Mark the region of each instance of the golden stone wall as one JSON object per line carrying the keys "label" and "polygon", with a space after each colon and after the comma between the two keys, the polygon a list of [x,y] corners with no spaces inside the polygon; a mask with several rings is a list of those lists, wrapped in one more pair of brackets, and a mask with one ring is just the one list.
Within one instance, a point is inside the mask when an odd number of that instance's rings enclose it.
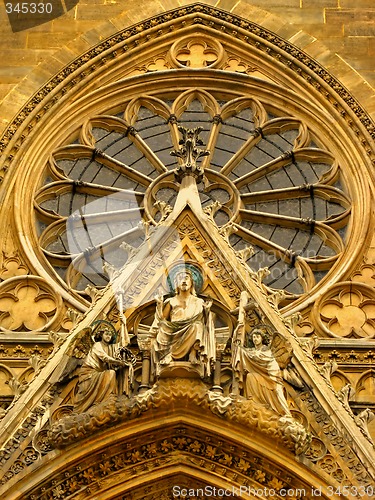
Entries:
{"label": "golden stone wall", "polygon": [[[140,4],[127,0],[111,1],[89,0],[80,2],[63,16],[41,25],[13,33],[3,3],[0,7],[1,32],[0,37],[0,133],[4,131],[26,102],[55,74],[91,47],[115,33],[144,19],[193,2],[151,1]],[[269,0],[241,1],[221,0],[217,2],[203,2],[240,16],[276,33],[287,41],[302,49],[321,64],[345,86],[371,116],[375,117],[375,102],[374,98],[375,70],[374,58],[375,48],[375,11],[372,0],[359,0],[354,8],[349,0]],[[314,330],[321,337],[329,336],[327,324],[337,318],[335,324],[346,344],[334,338],[326,349],[321,351],[321,362],[331,361],[336,342],[340,342],[340,354],[334,355],[339,363],[351,363],[352,370],[346,369],[346,375],[337,374],[334,379],[335,385],[338,389],[350,381],[353,386],[366,393],[368,402],[374,403],[372,376],[361,380],[361,373],[366,372],[373,359],[370,346],[364,346],[353,355],[350,329],[354,323],[360,333],[362,323],[366,325],[366,334],[358,336],[373,336],[372,326],[373,306],[363,311],[360,302],[369,298],[366,294],[373,285],[374,243],[370,243],[371,227],[365,241],[361,241],[363,248],[363,260],[346,273],[346,287],[351,290],[351,283],[356,283],[357,295],[350,292],[343,300],[350,296],[358,299],[360,293],[359,303],[338,309],[336,301],[340,290],[324,297],[316,304],[311,313],[305,310],[304,321],[299,327],[299,335],[309,335]],[[33,371],[18,360],[36,354],[45,357],[50,346],[34,345],[32,338],[24,339],[19,334],[17,339],[6,339],[6,345],[0,345],[1,357],[12,358],[10,365],[13,376],[22,382],[27,382]],[[23,262],[22,256],[15,251],[10,237],[4,238],[1,249],[3,254],[0,280],[19,279],[30,272]],[[21,310],[16,323],[4,325],[11,330],[17,330],[22,317]],[[16,393],[18,388],[3,385],[6,396]],[[35,298],[30,292],[21,308],[27,312],[25,304],[32,303]],[[9,380],[9,373],[0,372],[0,379]],[[326,316],[321,316],[318,307],[325,307]],[[5,197],[7,189],[2,189],[1,198]],[[65,314],[65,308],[59,308],[59,314]],[[37,329],[37,325],[29,323],[32,330]],[[27,289],[20,287],[21,294]]]}
{"label": "golden stone wall", "polygon": [[[131,0],[82,0],[63,16],[52,21],[17,33],[12,33],[4,3],[0,7],[1,32],[0,37],[0,112],[0,133],[20,108],[41,85],[66,64],[96,43],[117,31],[144,19],[176,7],[194,3],[189,1],[153,0],[138,2]],[[375,115],[374,89],[375,85],[375,8],[372,0],[359,0],[354,3],[348,0],[239,0],[219,0],[203,2],[248,19],[276,33],[305,51],[324,66],[346,86],[367,110],[370,114]]]}
{"label": "golden stone wall", "polygon": [[[118,58],[120,44],[128,43],[127,37],[93,49],[100,41],[146,18],[159,15],[183,3],[150,1],[141,7],[132,1],[104,2],[93,0],[80,3],[64,16],[42,25],[12,34],[2,5],[0,12],[3,27],[0,42],[3,52],[0,65],[0,134],[12,122],[3,140],[4,161],[0,161],[3,206],[0,224],[3,233],[0,258],[0,401],[8,449],[22,436],[27,438],[21,451],[17,449],[8,464],[15,476],[25,467],[23,451],[44,454],[51,450],[43,449],[48,413],[44,409],[52,402],[42,395],[46,381],[62,359],[61,343],[70,329],[72,334],[81,312],[89,326],[103,310],[112,322],[118,317],[109,306],[113,298],[111,290],[92,296],[93,302],[89,307],[60,286],[45,262],[38,258],[37,240],[27,209],[32,207],[34,191],[43,202],[42,175],[50,151],[64,144],[86,118],[83,102],[96,92],[96,98],[110,101],[109,90],[119,81],[122,92],[116,92],[116,109],[133,96],[143,95],[153,84],[162,85],[157,73],[172,61],[178,68],[179,58],[169,59],[181,45],[171,44],[179,29],[192,28],[188,35],[222,43],[230,56],[236,55],[237,45],[251,38],[245,33],[235,36],[246,24],[245,19],[282,37],[277,44],[274,36],[263,32],[262,53],[255,42],[240,54],[243,58],[220,61],[217,53],[216,78],[229,88],[263,78],[265,89],[285,86],[280,99],[291,114],[299,112],[297,101],[287,98],[294,90],[303,104],[303,122],[312,120],[316,138],[336,144],[331,156],[343,167],[350,189],[354,222],[347,233],[346,250],[340,247],[341,267],[334,264],[336,274],[313,294],[306,287],[306,301],[303,307],[282,304],[283,321],[277,306],[282,294],[272,293],[268,313],[278,330],[296,331],[303,340],[292,337],[307,390],[300,394],[290,386],[288,392],[289,404],[313,432],[313,444],[309,452],[311,460],[319,463],[321,478],[351,485],[357,479],[367,484],[365,453],[354,463],[351,447],[341,448],[341,434],[335,442],[337,428],[366,451],[375,437],[375,421],[369,425],[370,436],[358,427],[354,417],[375,404],[373,364],[374,360],[375,315],[373,215],[371,211],[375,151],[373,147],[374,127],[363,109],[374,118],[374,29],[372,0],[357,2],[355,10],[347,2],[290,0],[252,2],[225,0],[217,2],[204,2],[242,17],[232,24],[233,19],[220,15],[202,28],[193,22],[202,5],[185,22],[159,31],[172,39],[168,42],[149,35],[159,22],[167,24],[171,18],[155,20],[146,30],[139,25],[130,51],[127,44]],[[200,240],[189,227],[181,223],[186,248],[199,252],[211,263],[211,255],[206,248],[208,230]],[[218,260],[215,264],[217,273],[211,284],[210,294],[218,287],[217,302],[222,301],[228,286],[228,303],[233,311],[231,288]],[[188,68],[196,83],[207,76],[205,59]],[[25,108],[23,117],[30,112],[30,121],[14,118],[28,100],[40,89],[39,96]],[[240,70],[255,61],[259,66],[246,82]],[[214,246],[226,254],[229,247],[224,232]],[[306,58],[293,49],[284,52],[284,40],[304,50],[310,56]],[[30,421],[44,411],[43,423],[30,433]],[[90,116],[105,112],[99,104],[88,103]],[[330,404],[327,415],[314,399],[316,394]],[[262,289],[261,274],[250,272],[254,282],[251,287]],[[57,499],[61,488],[72,487],[62,482],[54,491],[54,479],[49,487]],[[246,272],[236,256],[231,263],[241,276]],[[185,92],[189,79],[174,81],[175,88]],[[322,344],[315,353],[316,366],[311,351],[316,345],[314,336],[319,337]],[[137,463],[138,451],[120,459]],[[241,464],[240,459],[223,456],[229,464]],[[122,83],[127,76],[133,77],[134,87]],[[330,75],[335,76],[351,93],[346,93]],[[223,457],[217,453],[210,457],[223,465]],[[13,475],[2,480],[11,479],[14,491],[19,488]],[[82,134],[88,148],[91,136]],[[299,472],[294,458],[290,469]],[[46,86],[47,81],[64,68],[62,72]],[[184,451],[191,452],[189,437]],[[44,98],[42,113],[36,108]],[[320,186],[323,194],[329,192],[329,187]],[[317,60],[321,66],[311,65],[311,58]],[[230,61],[237,61],[238,66],[232,70]],[[363,108],[357,106],[352,96],[356,97]],[[302,321],[297,317],[292,312],[302,313]],[[146,86],[137,87],[144,77]],[[173,398],[168,394],[164,401],[170,402]],[[339,415],[345,424],[340,429]],[[356,391],[354,398],[348,384]],[[11,411],[5,412],[12,400]],[[80,76],[72,75],[72,67]],[[81,55],[80,62],[71,63]]]}

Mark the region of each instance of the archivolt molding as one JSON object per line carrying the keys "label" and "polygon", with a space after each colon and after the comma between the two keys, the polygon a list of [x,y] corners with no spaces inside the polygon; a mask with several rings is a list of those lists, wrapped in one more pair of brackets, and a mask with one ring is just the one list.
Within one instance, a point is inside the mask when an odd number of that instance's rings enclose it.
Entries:
{"label": "archivolt molding", "polygon": [[[45,429],[35,435],[31,446],[23,446],[24,450],[8,471],[4,468],[3,484],[7,484],[4,500],[8,499],[63,498],[73,493],[77,499],[99,494],[108,499],[141,487],[146,487],[152,475],[165,477],[171,474],[171,466],[182,467],[191,466],[193,475],[197,480],[206,471],[211,471],[212,477],[205,477],[206,484],[229,484],[237,488],[241,485],[259,489],[272,488],[282,496],[284,489],[296,490],[300,488],[306,491],[300,498],[310,498],[312,486],[325,488],[329,484],[345,486],[365,486],[372,483],[361,468],[349,448],[345,450],[345,456],[350,456],[350,466],[346,467],[342,461],[336,459],[334,467],[322,439],[314,436],[303,461],[310,460],[316,464],[307,470],[305,466],[300,466],[285,449],[285,438],[275,447],[279,432],[274,425],[277,421],[263,412],[256,415],[256,407],[250,402],[242,408],[240,414],[244,416],[245,420],[235,418],[237,427],[227,427],[227,422],[233,418],[223,414],[220,418],[207,414],[207,389],[194,383],[186,381],[167,381],[150,394],[145,394],[139,398],[148,409],[142,416],[122,412],[121,416],[106,422],[103,411],[99,421],[98,416],[104,408],[98,408],[86,415],[85,425],[94,423],[102,428],[101,433],[72,444],[62,452],[52,451]],[[70,415],[57,422],[49,434],[50,440],[63,435],[58,433],[70,420],[72,433],[77,433],[73,426],[83,426],[73,420],[78,416]],[[330,427],[323,426],[331,448],[331,441],[339,446],[342,454],[342,438],[335,435]],[[121,401],[107,403],[107,409],[115,412],[121,408]],[[266,421],[270,424],[267,437],[260,429]],[[257,431],[250,430],[252,417]],[[171,404],[174,409],[173,413],[168,409]],[[255,412],[249,421],[249,412]]]}
{"label": "archivolt molding", "polygon": [[[128,442],[125,451],[120,435],[116,445],[109,450],[102,449],[83,460],[58,467],[52,480],[41,481],[41,486],[32,489],[20,484],[22,498],[11,489],[5,493],[4,500],[12,498],[21,498],[25,500],[66,498],[72,494],[77,499],[93,499],[100,495],[104,499],[113,499],[145,486],[152,480],[156,482],[162,477],[170,477],[177,470],[182,469],[201,482],[239,489],[240,484],[258,490],[273,489],[275,493],[285,489],[307,491],[299,498],[311,498],[311,484],[325,485],[325,481],[313,476],[300,478],[301,472],[284,471],[274,463],[256,453],[242,449],[240,453],[237,447],[225,442],[225,439],[217,441],[214,437],[189,426],[166,426],[158,431],[159,439],[155,440],[155,436],[145,432],[142,437],[142,445],[137,442]],[[43,468],[36,474],[40,477],[45,472]],[[239,498],[256,498],[244,495]],[[57,464],[54,460],[49,466]],[[328,498],[325,494],[321,498]]]}
{"label": "archivolt molding", "polygon": [[[104,407],[95,408],[79,423],[76,415],[67,416],[53,425],[49,435],[51,441],[64,447],[63,453],[50,450],[45,434],[35,434],[32,446],[28,446],[8,471],[4,471],[3,484],[9,481],[4,499],[10,498],[35,499],[65,498],[73,493],[78,498],[101,493],[102,498],[112,498],[115,491],[122,494],[149,481],[144,474],[168,475],[171,465],[182,466],[190,465],[195,471],[194,476],[199,478],[203,471],[209,470],[220,483],[219,476],[235,486],[244,485],[275,490],[304,488],[307,494],[301,498],[310,498],[311,485],[322,486],[330,484],[324,472],[320,477],[297,463],[284,446],[295,448],[297,444],[288,432],[288,423],[282,424],[262,409],[259,413],[251,401],[233,402],[233,408],[227,406],[228,413],[222,410],[219,398],[209,403],[207,390],[204,384],[186,380],[162,381],[152,390],[138,397],[139,411],[143,404],[143,416],[134,410],[129,412],[120,400],[106,403],[112,417],[107,419]],[[77,435],[86,426],[88,430],[93,424],[102,428],[99,436],[92,435],[77,445]],[[320,457],[323,449],[316,438],[311,458]],[[70,446],[66,449],[66,439],[71,432],[76,435]],[[235,430],[227,425],[228,419],[236,423]],[[18,480],[16,486],[12,487],[14,474]],[[221,417],[208,416],[212,410]],[[24,483],[25,473],[32,473]],[[35,458],[30,457],[33,449]],[[275,439],[279,444],[275,448]]]}
{"label": "archivolt molding", "polygon": [[[344,486],[352,486],[356,481],[360,485],[371,485],[373,481],[369,476],[367,470],[361,465],[355,450],[355,444],[349,447],[348,443],[337,430],[333,424],[330,418],[321,406],[317,406],[315,397],[312,393],[305,391],[300,396],[300,404],[301,410],[305,405],[305,411],[314,413],[314,420],[310,420],[311,430],[315,435],[327,448],[327,454],[317,458],[317,466],[326,472],[333,479]],[[321,443],[313,441],[313,449],[307,453],[315,453],[314,448],[323,449]],[[345,457],[345,461],[338,463],[337,458],[331,459],[337,456]],[[350,409],[342,409],[350,415]]]}

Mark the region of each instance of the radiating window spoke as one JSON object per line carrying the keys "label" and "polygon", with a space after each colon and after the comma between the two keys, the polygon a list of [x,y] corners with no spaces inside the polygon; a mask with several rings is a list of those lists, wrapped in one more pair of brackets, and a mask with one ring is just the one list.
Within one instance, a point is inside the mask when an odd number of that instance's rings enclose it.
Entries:
{"label": "radiating window spoke", "polygon": [[155,224],[161,219],[160,202],[173,207],[176,201],[179,187],[172,173],[180,161],[169,153],[178,147],[178,126],[202,128],[200,135],[211,154],[202,161],[207,181],[198,185],[202,207],[207,209],[215,202],[219,208],[213,214],[216,225],[220,227],[233,221],[238,231],[229,238],[235,251],[251,244],[255,252],[246,262],[253,271],[267,266],[270,272],[264,281],[267,286],[287,290],[290,300],[310,290],[324,276],[343,250],[345,233],[350,217],[351,202],[342,187],[340,167],[329,150],[317,145],[312,138],[317,136],[301,120],[273,107],[270,113],[266,104],[247,96],[217,100],[209,91],[193,89],[178,95],[175,99],[143,96],[132,100],[116,115],[95,116],[83,123],[79,140],[56,149],[47,168],[46,181],[36,194],[35,203],[41,245],[48,259],[72,290],[82,296],[87,285],[102,287],[109,281],[102,269],[106,262],[120,269],[128,257],[126,251],[118,249],[123,240],[137,248],[144,240],[140,222]]}

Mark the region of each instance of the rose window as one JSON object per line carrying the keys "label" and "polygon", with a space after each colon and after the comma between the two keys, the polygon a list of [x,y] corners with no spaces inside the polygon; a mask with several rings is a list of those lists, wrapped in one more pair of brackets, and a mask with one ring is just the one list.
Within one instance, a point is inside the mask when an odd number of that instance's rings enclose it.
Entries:
{"label": "rose window", "polygon": [[264,281],[270,288],[285,289],[290,300],[310,291],[325,275],[334,264],[344,249],[345,233],[350,215],[350,200],[345,191],[345,182],[338,162],[330,151],[330,145],[322,142],[313,129],[297,117],[251,97],[226,98],[204,91],[190,90],[172,98],[145,96],[131,100],[121,110],[91,117],[83,124],[75,139],[51,153],[43,186],[36,193],[35,204],[40,245],[48,261],[73,292],[85,296],[87,284],[99,288],[107,285],[108,277],[102,270],[105,263],[120,269],[129,257],[131,247],[137,248],[147,236],[147,228],[158,223],[174,205],[180,186],[173,173],[179,164],[179,159],[169,153],[178,150],[181,134],[178,127],[201,128],[200,136],[209,154],[199,160],[204,172],[204,179],[198,186],[203,208],[216,207],[212,212],[217,227],[233,227],[228,241],[236,251],[252,245],[253,251],[246,264],[253,270],[268,266],[270,272]]}

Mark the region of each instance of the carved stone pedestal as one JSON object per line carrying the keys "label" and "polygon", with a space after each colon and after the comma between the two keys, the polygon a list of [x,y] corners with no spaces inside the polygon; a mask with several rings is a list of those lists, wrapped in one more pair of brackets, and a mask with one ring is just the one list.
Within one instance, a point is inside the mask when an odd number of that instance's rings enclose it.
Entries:
{"label": "carved stone pedestal", "polygon": [[165,366],[161,365],[160,369],[159,378],[188,378],[193,379],[202,378],[204,375],[204,368],[203,364],[195,365],[189,362],[180,361],[172,362]]}

